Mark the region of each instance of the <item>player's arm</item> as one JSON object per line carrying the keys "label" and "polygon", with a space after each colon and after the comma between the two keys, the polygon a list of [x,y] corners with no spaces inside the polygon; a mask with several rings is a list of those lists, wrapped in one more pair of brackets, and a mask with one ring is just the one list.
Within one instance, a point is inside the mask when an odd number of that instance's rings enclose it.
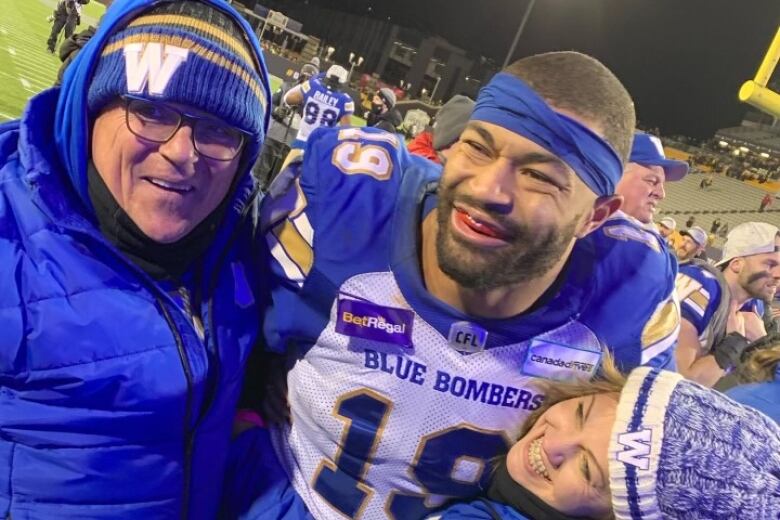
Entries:
{"label": "player's arm", "polygon": [[699,334],[694,324],[683,317],[681,325],[676,354],[677,368],[680,374],[689,379],[711,388],[726,372],[716,363],[714,355],[703,353],[699,338]]}
{"label": "player's arm", "polygon": [[593,280],[597,287],[600,301],[596,305],[589,306],[585,314],[606,345],[612,352],[620,368],[627,371],[639,364],[669,370],[675,370],[674,351],[679,331],[679,304],[674,294],[674,285],[676,266],[662,240],[656,234],[622,218],[610,219],[599,229],[584,239],[586,244],[593,244],[597,270]]}
{"label": "player's arm", "polygon": [[338,123],[342,126],[349,126],[352,124],[351,117],[354,112],[354,101],[348,101],[345,105],[344,110],[340,119]]}
{"label": "player's arm", "polygon": [[303,84],[295,86],[285,93],[282,99],[283,103],[290,106],[295,106],[299,105],[303,102],[304,98],[304,85],[307,85],[308,82]]}

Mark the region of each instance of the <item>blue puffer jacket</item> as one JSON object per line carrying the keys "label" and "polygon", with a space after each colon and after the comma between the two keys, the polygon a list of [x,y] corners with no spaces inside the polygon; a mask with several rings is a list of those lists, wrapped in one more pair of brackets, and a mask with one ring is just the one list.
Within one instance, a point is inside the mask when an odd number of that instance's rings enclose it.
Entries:
{"label": "blue puffer jacket", "polygon": [[[115,27],[158,0],[120,0],[109,10],[97,34],[68,71],[62,89],[47,91],[31,99],[21,120],[0,125],[0,439],[0,519],[137,519],[216,518],[235,404],[240,389],[244,362],[259,332],[259,306],[250,288],[259,286],[250,259],[253,184],[247,168],[215,240],[191,279],[191,312],[199,314],[206,330],[203,341],[193,325],[193,317],[171,295],[122,256],[98,231],[77,187],[85,185],[88,140],[85,96],[90,75],[102,46]],[[204,0],[229,12],[252,34],[251,30],[223,0]],[[257,143],[246,150],[251,165],[257,154]],[[248,36],[259,56],[257,39]]]}

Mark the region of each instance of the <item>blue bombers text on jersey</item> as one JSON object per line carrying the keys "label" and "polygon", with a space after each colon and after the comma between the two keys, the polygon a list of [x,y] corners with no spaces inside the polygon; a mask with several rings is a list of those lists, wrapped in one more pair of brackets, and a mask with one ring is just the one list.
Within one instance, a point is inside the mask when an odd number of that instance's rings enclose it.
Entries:
{"label": "blue bombers text on jersey", "polygon": [[[427,293],[420,271],[418,245],[421,221],[435,206],[440,167],[409,154],[395,135],[373,129],[315,129],[304,151],[294,150],[266,199],[261,214],[263,232],[274,259],[273,307],[266,317],[265,332],[270,349],[289,354],[295,362],[288,375],[291,426],[274,431],[275,449],[305,504],[316,518],[421,518],[450,499],[474,497],[488,481],[489,461],[515,441],[524,418],[542,402],[538,381],[570,373],[591,374],[598,365],[605,344],[625,369],[644,363],[669,365],[680,314],[671,294],[676,266],[659,237],[635,230],[630,221],[617,219],[601,232],[577,243],[556,295],[537,309],[510,319],[477,319],[455,310]],[[662,275],[647,276],[648,269],[661,269]]]}

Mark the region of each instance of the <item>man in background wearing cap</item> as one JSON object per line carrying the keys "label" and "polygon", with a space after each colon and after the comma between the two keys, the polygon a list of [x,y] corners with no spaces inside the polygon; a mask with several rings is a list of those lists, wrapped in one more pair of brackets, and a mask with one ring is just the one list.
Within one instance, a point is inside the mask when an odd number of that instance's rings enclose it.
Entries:
{"label": "man in background wearing cap", "polygon": [[260,285],[251,256],[255,190],[250,173],[266,132],[270,91],[259,43],[245,20],[223,0],[180,1],[118,0],[106,13],[97,31],[70,66],[61,88],[48,90],[30,99],[21,119],[0,125],[0,261],[3,270],[0,297],[0,518],[46,519],[216,518],[233,416],[247,356],[258,335],[258,300],[251,289]]}
{"label": "man in background wearing cap", "polygon": [[670,236],[676,230],[677,224],[675,219],[671,217],[663,217],[658,223],[658,230],[660,235],[664,238],[668,240]]}
{"label": "man in background wearing cap", "polygon": [[645,335],[647,323],[670,293],[673,276],[665,287],[649,283],[643,271],[659,266],[658,255],[672,265],[668,254],[623,234],[594,234],[621,205],[615,190],[630,152],[635,122],[633,102],[616,77],[597,60],[571,51],[526,57],[495,76],[480,93],[469,122],[443,168],[408,153],[398,136],[370,128],[319,131],[310,139],[303,157],[291,161],[272,185],[260,216],[274,258],[273,311],[266,315],[265,332],[270,349],[289,356],[288,395],[292,422],[272,430],[274,442],[296,493],[277,495],[264,490],[253,511],[261,513],[299,495],[314,518],[421,518],[448,497],[474,496],[490,476],[485,469],[544,397],[535,386],[540,377],[555,380],[593,374],[606,345],[624,370],[643,363],[673,366],[673,344],[665,327]]}
{"label": "man in background wearing cap", "polygon": [[708,236],[705,230],[698,226],[693,226],[688,229],[680,231],[681,240],[680,244],[675,250],[678,261],[681,265],[692,261],[696,259],[704,260],[703,256],[708,244]]}
{"label": "man in background wearing cap", "polygon": [[385,87],[378,90],[374,95],[372,99],[371,110],[365,113],[366,126],[378,128],[388,132],[395,133],[402,120],[400,113],[395,109],[396,101],[396,94],[391,88]]}
{"label": "man in background wearing cap", "polygon": [[679,329],[679,308],[674,296],[674,283],[676,275],[676,264],[664,238],[659,235],[653,221],[657,206],[665,197],[664,182],[680,180],[688,173],[688,166],[685,162],[670,160],[665,158],[660,140],[656,137],[642,132],[635,132],[629,160],[616,187],[616,193],[624,198],[621,209],[611,215],[604,225],[594,233],[594,238],[603,235],[603,243],[612,245],[601,254],[607,254],[613,249],[624,255],[623,248],[618,247],[618,241],[632,241],[650,248],[656,254],[644,256],[648,259],[642,267],[640,275],[644,277],[645,284],[659,288],[663,293],[664,297],[656,301],[657,307],[652,319],[647,322],[642,337],[643,358],[651,359],[657,352],[647,350],[650,346],[659,351],[664,351],[668,357],[673,358],[673,349]]}
{"label": "man in background wearing cap", "polygon": [[444,164],[452,151],[452,146],[457,142],[467,123],[474,107],[474,101],[466,96],[455,95],[437,111],[432,128],[421,133],[406,146],[410,153],[424,157],[438,164]]}
{"label": "man in background wearing cap", "polygon": [[665,197],[665,183],[681,180],[688,172],[688,163],[665,158],[661,142],[658,137],[642,132],[635,132],[630,158],[616,191],[624,200],[621,211],[654,230],[653,221],[658,205]]}
{"label": "man in background wearing cap", "polygon": [[780,280],[780,235],[777,227],[766,223],[748,222],[736,226],[727,238],[722,259],[714,269],[700,260],[681,264],[676,290],[681,303],[682,323],[676,357],[679,371],[685,376],[708,386],[714,385],[725,373],[739,364],[742,353],[749,343],[765,335],[766,331],[755,312],[741,312],[747,303],[755,298],[765,301],[772,300]]}

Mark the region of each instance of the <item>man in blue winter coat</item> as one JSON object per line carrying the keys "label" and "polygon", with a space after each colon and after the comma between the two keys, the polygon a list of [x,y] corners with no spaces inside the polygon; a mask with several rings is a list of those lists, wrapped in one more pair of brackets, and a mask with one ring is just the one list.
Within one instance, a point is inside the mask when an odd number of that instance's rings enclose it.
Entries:
{"label": "man in blue winter coat", "polygon": [[269,86],[259,43],[248,25],[225,0],[120,0],[107,12],[97,32],[70,67],[61,86],[31,98],[21,119],[0,126],[0,361],[0,518],[53,519],[216,518],[231,424],[245,360],[258,334],[258,303],[250,288],[259,286],[249,261],[255,189],[249,174],[267,129]]}

